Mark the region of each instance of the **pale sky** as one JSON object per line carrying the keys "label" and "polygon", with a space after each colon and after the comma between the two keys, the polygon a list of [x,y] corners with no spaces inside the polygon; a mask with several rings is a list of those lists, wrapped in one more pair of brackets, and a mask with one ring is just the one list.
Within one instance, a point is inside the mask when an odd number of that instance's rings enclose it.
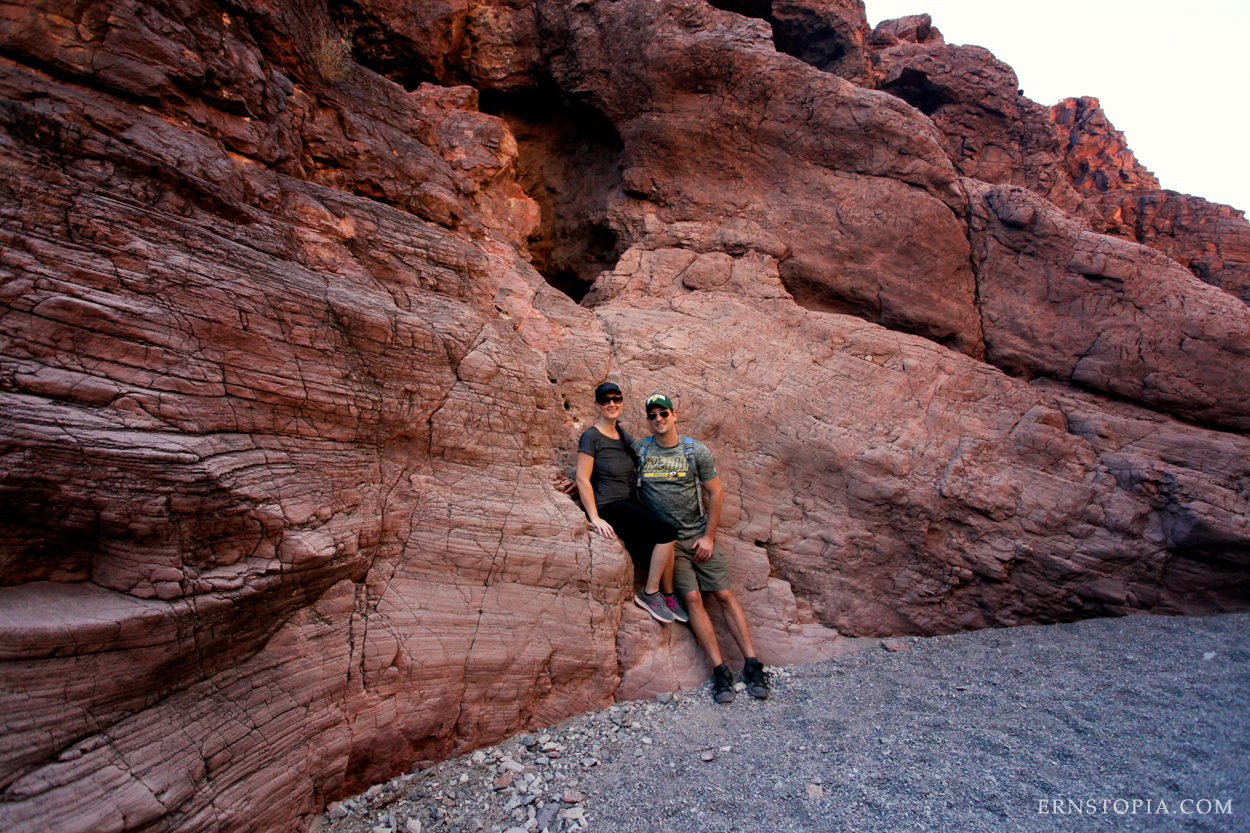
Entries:
{"label": "pale sky", "polygon": [[1250,0],[1049,0],[1037,3],[1015,3],[992,0],[864,0],[869,22],[928,12],[948,43],[980,45],[1014,68],[1025,96],[1047,107],[1065,97],[1096,96],[1114,127],[1124,133],[1139,162],[1156,175],[1163,188],[1192,194],[1250,212],[1250,163],[1245,149],[1250,128],[1250,53],[1245,44],[1250,31]]}

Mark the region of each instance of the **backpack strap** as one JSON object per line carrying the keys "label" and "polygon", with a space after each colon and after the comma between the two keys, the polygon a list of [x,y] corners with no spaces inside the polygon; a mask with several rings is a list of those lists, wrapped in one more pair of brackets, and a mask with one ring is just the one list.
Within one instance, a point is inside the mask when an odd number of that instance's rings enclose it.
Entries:
{"label": "backpack strap", "polygon": [[652,446],[653,437],[649,436],[642,441],[641,452],[636,460],[635,477],[635,487],[640,489],[642,484],[642,479],[643,465],[648,452]]}
{"label": "backpack strap", "polygon": [[695,441],[691,438],[687,436],[682,436],[683,450],[691,470],[695,476],[696,497],[700,513],[700,517],[704,517],[704,509],[697,460],[695,454]]}

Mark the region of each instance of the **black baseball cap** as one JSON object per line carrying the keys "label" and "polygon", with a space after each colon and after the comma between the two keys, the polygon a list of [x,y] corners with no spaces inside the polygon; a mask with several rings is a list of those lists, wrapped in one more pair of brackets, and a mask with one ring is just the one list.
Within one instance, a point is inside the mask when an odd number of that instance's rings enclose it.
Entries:
{"label": "black baseball cap", "polygon": [[616,393],[624,396],[620,388],[613,382],[608,381],[603,383],[596,387],[594,396],[596,402],[602,402],[605,396],[611,393]]}

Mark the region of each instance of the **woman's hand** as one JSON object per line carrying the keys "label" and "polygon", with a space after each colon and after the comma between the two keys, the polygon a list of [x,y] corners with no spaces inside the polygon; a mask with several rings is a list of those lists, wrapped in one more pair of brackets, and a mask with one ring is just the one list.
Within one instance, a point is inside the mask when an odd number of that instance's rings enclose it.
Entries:
{"label": "woman's hand", "polygon": [[604,537],[611,539],[616,539],[616,534],[613,528],[608,522],[601,518],[595,518],[591,520],[591,524],[597,533]]}

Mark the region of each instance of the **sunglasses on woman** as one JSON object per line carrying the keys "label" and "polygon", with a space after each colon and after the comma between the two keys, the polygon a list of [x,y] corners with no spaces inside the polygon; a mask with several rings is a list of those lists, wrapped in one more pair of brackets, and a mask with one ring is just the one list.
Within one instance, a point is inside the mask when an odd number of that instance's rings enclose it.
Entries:
{"label": "sunglasses on woman", "polygon": [[601,399],[596,401],[600,404],[605,404],[612,403],[619,404],[623,403],[623,397],[619,395],[608,395]]}
{"label": "sunglasses on woman", "polygon": [[658,409],[653,411],[649,411],[647,414],[648,421],[653,421],[658,418],[663,418],[665,419],[669,417],[672,412],[667,409]]}

